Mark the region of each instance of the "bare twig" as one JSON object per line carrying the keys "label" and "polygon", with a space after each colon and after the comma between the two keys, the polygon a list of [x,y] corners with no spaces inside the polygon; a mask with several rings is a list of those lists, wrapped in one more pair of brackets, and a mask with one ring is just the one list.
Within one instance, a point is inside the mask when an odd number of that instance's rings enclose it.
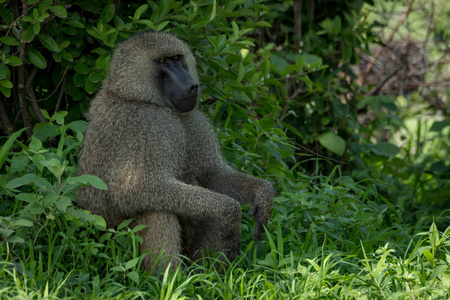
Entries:
{"label": "bare twig", "polygon": [[13,131],[14,129],[12,124],[10,120],[7,112],[3,105],[3,101],[0,101],[0,117],[2,124],[4,133],[7,135]]}
{"label": "bare twig", "polygon": [[[22,42],[20,46],[19,57],[23,63],[18,68],[18,93],[21,113],[25,128],[28,127],[26,131],[28,137],[31,137],[32,133],[32,125],[30,116],[28,112],[26,104],[25,75],[25,58],[27,50],[26,44]],[[27,2],[26,0],[22,0],[23,15],[26,16],[28,12]],[[24,32],[22,28],[21,34],[22,36]]]}
{"label": "bare twig", "polygon": [[302,25],[301,27],[302,17],[301,11],[302,7],[302,0],[295,0],[294,3],[294,25],[295,35],[300,43],[302,36]]}
{"label": "bare twig", "polygon": [[[403,23],[410,12],[412,8],[413,4],[415,0],[411,0],[409,3],[407,8],[400,18],[397,24],[393,30],[391,34],[385,42],[385,44],[389,44],[392,40],[395,34]],[[362,76],[363,84],[365,83],[367,75],[368,75],[375,63],[378,58],[382,52],[384,48],[385,47],[380,47],[373,58],[369,63]]]}
{"label": "bare twig", "polygon": [[34,91],[32,87],[32,82],[34,78],[37,73],[37,69],[38,68],[34,67],[31,73],[28,77],[28,79],[24,89],[29,96],[29,100],[31,101],[31,105],[34,113],[39,122],[45,122],[47,121],[42,114],[38,105]]}
{"label": "bare twig", "polygon": [[67,78],[66,73],[64,73],[63,80],[60,92],[58,98],[54,113],[58,112],[60,106],[65,90],[66,82]]}
{"label": "bare twig", "polygon": [[387,76],[379,83],[378,83],[376,87],[370,91],[369,95],[372,96],[378,94],[382,88],[386,83],[388,81],[398,73],[403,67],[403,65],[400,65],[392,72]]}

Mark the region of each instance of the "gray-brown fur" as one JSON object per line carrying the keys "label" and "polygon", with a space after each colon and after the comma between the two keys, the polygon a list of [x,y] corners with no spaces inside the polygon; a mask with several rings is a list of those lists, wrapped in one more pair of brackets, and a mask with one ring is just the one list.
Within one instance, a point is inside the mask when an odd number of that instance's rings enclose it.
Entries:
{"label": "gray-brown fur", "polygon": [[[216,136],[211,125],[203,113],[196,109],[186,113],[180,113],[171,108],[155,76],[157,69],[154,61],[162,57],[171,57],[182,54],[186,60],[188,73],[198,82],[195,60],[187,45],[171,34],[152,32],[144,32],[133,37],[118,46],[113,56],[109,76],[92,102],[88,115],[89,123],[77,173],[96,175],[107,184],[109,190],[99,190],[92,187],[82,187],[77,195],[78,206],[103,216],[109,227],[115,227],[125,219],[136,218],[135,224],[149,225],[140,233],[144,241],[140,250],[148,250],[156,257],[164,250],[164,256],[182,254],[195,259],[197,250],[224,251],[231,261],[240,251],[240,233],[241,208],[239,202],[252,203],[251,212],[256,220],[255,239],[262,238],[271,212],[273,189],[270,183],[233,170],[222,158]],[[146,256],[145,267],[150,270],[155,262],[152,256]],[[177,266],[178,260],[172,258],[172,267]]]}

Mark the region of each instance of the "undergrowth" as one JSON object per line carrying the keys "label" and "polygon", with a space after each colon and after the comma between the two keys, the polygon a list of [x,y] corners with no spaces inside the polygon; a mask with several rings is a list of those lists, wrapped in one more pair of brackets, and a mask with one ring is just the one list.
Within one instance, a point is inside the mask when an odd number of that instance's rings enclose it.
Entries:
{"label": "undergrowth", "polygon": [[[214,270],[214,264],[192,264],[180,267],[175,272],[161,271],[155,276],[141,269],[142,256],[137,249],[141,239],[136,233],[141,227],[129,229],[127,220],[116,229],[106,229],[104,219],[76,207],[75,192],[82,185],[91,184],[98,188],[105,188],[102,181],[92,176],[75,176],[77,155],[82,141],[85,124],[82,120],[65,124],[63,111],[44,123],[38,126],[28,146],[15,140],[20,133],[10,137],[0,151],[0,161],[7,172],[1,176],[1,204],[0,229],[1,235],[0,262],[1,298],[26,299],[50,299],[63,298],[120,299],[152,298],[171,299],[330,299],[382,299],[445,299],[449,297],[450,275],[450,227],[441,233],[433,222],[430,228],[418,228],[402,223],[402,211],[379,196],[375,186],[356,182],[352,178],[341,175],[338,167],[328,176],[307,177],[285,168],[284,174],[270,177],[279,189],[265,241],[252,242],[253,220],[245,214],[242,225],[243,243],[241,255],[222,271]],[[221,134],[224,146],[234,138]],[[264,159],[256,148],[254,159]],[[273,137],[269,132],[261,140]]]}

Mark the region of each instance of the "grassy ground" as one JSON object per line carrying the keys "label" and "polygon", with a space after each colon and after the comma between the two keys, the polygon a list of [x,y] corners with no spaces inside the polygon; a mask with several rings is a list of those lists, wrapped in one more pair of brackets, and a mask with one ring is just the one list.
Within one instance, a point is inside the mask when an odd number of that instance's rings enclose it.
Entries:
{"label": "grassy ground", "polygon": [[291,183],[296,193],[283,193],[275,199],[274,213],[265,241],[254,244],[251,240],[253,227],[252,220],[246,216],[243,221],[243,240],[242,255],[223,272],[217,272],[213,267],[207,268],[198,265],[159,274],[155,277],[139,269],[142,259],[137,250],[139,238],[124,225],[118,230],[102,230],[100,225],[86,226],[78,219],[61,214],[47,224],[39,234],[39,238],[24,239],[24,243],[2,242],[0,253],[0,294],[2,299],[44,299],[65,298],[122,299],[325,299],[447,299],[450,295],[450,260],[449,241],[450,227],[441,233],[433,222],[429,230],[399,223],[401,211],[382,202],[371,188],[362,189],[350,180],[342,177],[333,183],[329,178],[314,178],[317,184]]}

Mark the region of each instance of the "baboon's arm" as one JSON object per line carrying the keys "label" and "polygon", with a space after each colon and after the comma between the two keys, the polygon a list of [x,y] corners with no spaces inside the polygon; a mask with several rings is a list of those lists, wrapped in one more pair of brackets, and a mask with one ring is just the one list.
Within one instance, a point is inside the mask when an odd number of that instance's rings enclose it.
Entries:
{"label": "baboon's arm", "polygon": [[249,175],[239,172],[233,170],[228,166],[221,169],[215,167],[215,171],[205,173],[200,179],[200,185],[206,188],[221,194],[227,195],[243,203],[251,203],[252,205],[249,214],[254,216],[255,220],[255,240],[261,239],[264,235],[264,226],[267,227],[269,218],[271,213],[271,209],[273,200],[274,192],[272,185],[268,182],[262,179],[253,177]]}
{"label": "baboon's arm", "polygon": [[[215,192],[199,186],[190,185],[173,179],[169,179],[151,183],[148,182],[140,187],[131,187],[129,191],[126,185],[122,185],[120,189],[115,189],[112,185],[111,188],[115,190],[111,195],[112,205],[117,207],[125,218],[134,216],[151,211],[159,211],[173,214],[183,217],[197,219],[201,219],[206,217],[215,218],[235,218],[236,215],[240,216],[241,209],[239,203],[226,195]],[[140,199],[140,201],[135,200]]]}

